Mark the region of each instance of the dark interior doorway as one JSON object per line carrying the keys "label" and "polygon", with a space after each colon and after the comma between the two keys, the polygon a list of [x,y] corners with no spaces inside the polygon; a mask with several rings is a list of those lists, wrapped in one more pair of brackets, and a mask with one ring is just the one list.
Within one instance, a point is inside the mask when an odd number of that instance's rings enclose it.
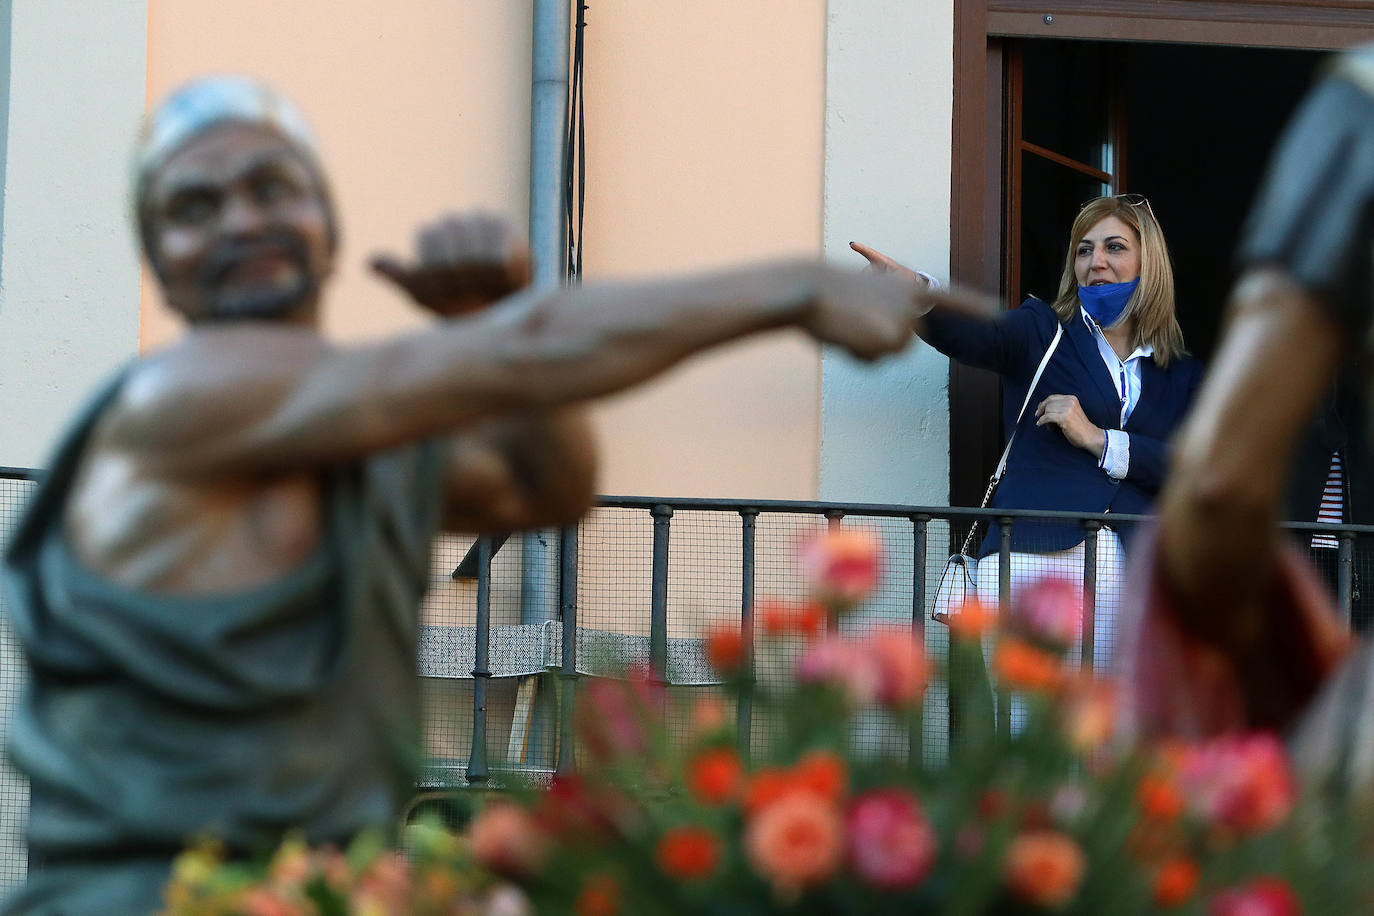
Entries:
{"label": "dark interior doorway", "polygon": [[1022,149],[1008,149],[1007,230],[1010,239],[1005,291],[1013,302],[1030,293],[1051,300],[1056,292],[1066,250],[1068,229],[1079,205],[1097,194],[1131,192],[1147,195],[1166,235],[1174,261],[1179,318],[1190,350],[1205,362],[1215,346],[1225,295],[1234,277],[1233,255],[1241,228],[1274,142],[1308,88],[1325,54],[1313,51],[1141,43],[1056,40],[1008,41],[1009,81],[1021,81],[1008,92],[1008,142]]}

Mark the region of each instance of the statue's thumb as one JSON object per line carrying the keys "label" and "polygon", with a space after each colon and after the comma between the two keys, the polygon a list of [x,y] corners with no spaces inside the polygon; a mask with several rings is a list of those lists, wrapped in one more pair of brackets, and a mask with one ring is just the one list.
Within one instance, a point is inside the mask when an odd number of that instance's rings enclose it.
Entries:
{"label": "statue's thumb", "polygon": [[405,290],[409,291],[411,284],[410,272],[396,259],[387,255],[374,255],[370,260],[369,264],[372,271],[379,276],[388,280]]}

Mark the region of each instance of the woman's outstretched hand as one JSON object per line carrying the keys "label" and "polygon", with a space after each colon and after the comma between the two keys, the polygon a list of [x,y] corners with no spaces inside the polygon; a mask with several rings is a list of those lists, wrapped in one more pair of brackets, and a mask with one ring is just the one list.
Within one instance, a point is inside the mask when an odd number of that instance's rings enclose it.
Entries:
{"label": "woman's outstretched hand", "polygon": [[1076,396],[1072,395],[1056,394],[1045,398],[1036,408],[1037,426],[1052,424],[1058,427],[1072,445],[1083,449],[1097,456],[1101,456],[1106,446],[1106,433],[1087,418]]}
{"label": "woman's outstretched hand", "polygon": [[878,273],[890,273],[908,280],[922,289],[929,285],[926,278],[890,257],[864,244],[851,241],[848,246],[867,260],[871,270]]}

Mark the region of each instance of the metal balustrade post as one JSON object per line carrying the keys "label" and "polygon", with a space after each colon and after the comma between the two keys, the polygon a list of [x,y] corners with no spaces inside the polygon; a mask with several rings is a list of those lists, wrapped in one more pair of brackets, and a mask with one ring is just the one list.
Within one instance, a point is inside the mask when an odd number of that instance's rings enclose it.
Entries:
{"label": "metal balustrade post", "polygon": [[[1009,617],[1011,602],[1011,528],[1014,520],[1009,517],[999,517],[997,521],[999,528],[998,560],[999,564],[998,595],[999,620],[1005,623]],[[996,690],[998,727],[1004,734],[1009,734],[1011,725],[1011,692],[999,685]]]}
{"label": "metal balustrade post", "polygon": [[1339,535],[1338,566],[1338,595],[1339,605],[1349,630],[1353,623],[1353,551],[1355,534],[1349,531],[1342,531]]}
{"label": "metal balustrade post", "polygon": [[562,628],[560,683],[560,723],[559,744],[556,770],[559,775],[568,775],[576,771],[575,722],[578,674],[577,669],[577,637],[578,629],[577,610],[578,526],[572,525],[562,529],[560,533],[560,605]]}
{"label": "metal balustrade post", "polygon": [[1085,533],[1083,571],[1083,613],[1080,658],[1080,667],[1091,672],[1094,667],[1097,566],[1097,551],[1098,533],[1101,528],[1101,523],[1095,520],[1084,520],[1083,527]]}
{"label": "metal balustrade post", "polygon": [[650,640],[650,660],[651,680],[660,686],[667,686],[667,615],[669,544],[670,527],[673,509],[666,505],[656,505],[651,510],[653,521]]}
{"label": "metal balustrade post", "polygon": [[466,777],[469,784],[485,784],[489,778],[487,754],[487,687],[492,674],[489,668],[490,616],[490,588],[492,549],[491,540],[485,535],[477,540],[478,556],[475,649],[473,676],[473,732]]}
{"label": "metal balustrade post", "polygon": [[[913,638],[919,638],[924,643],[925,620],[926,564],[928,525],[931,515],[919,513],[912,516],[912,554],[913,560],[912,583],[912,624]],[[919,767],[923,759],[923,708],[919,703],[914,706],[908,725],[908,765],[914,769]]]}
{"label": "metal balustrade post", "polygon": [[926,567],[928,524],[931,519],[930,514],[917,514],[912,516],[913,530],[912,621],[913,634],[924,636],[925,627],[926,579]]}
{"label": "metal balustrade post", "polygon": [[738,698],[737,715],[737,747],[741,758],[747,765],[750,759],[752,742],[752,706],[755,674],[754,655],[754,633],[755,539],[758,510],[751,508],[742,508],[740,512],[742,527],[741,627],[746,653],[742,687]]}
{"label": "metal balustrade post", "polygon": [[[841,510],[831,508],[825,512],[827,520],[827,531],[836,532],[841,529],[841,523],[845,513]],[[826,607],[826,627],[828,632],[834,634],[839,632],[839,614],[833,607]]]}

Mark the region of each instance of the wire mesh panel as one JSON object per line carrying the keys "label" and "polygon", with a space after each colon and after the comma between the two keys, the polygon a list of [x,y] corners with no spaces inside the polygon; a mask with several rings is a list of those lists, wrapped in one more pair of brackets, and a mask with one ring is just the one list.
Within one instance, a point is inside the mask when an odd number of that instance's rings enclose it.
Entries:
{"label": "wire mesh panel", "polygon": [[[27,848],[22,834],[28,807],[28,784],[5,759],[0,759],[0,891],[24,882],[27,870]],[[0,736],[7,735],[9,722],[17,701],[23,676],[22,658],[9,626],[4,590],[0,588]],[[0,545],[7,544],[17,522],[19,514],[34,486],[31,481],[0,476]]]}

